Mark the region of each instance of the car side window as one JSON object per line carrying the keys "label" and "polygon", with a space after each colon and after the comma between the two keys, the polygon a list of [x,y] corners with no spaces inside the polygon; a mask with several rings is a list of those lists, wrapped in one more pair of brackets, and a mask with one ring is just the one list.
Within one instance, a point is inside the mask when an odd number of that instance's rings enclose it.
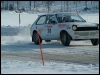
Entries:
{"label": "car side window", "polygon": [[40,17],[36,23],[37,25],[40,24],[44,24],[46,19],[46,15],[44,15]]}
{"label": "car side window", "polygon": [[46,24],[52,24],[52,21],[55,21],[56,23],[55,16],[53,15],[48,15],[46,19]]}
{"label": "car side window", "polygon": [[70,22],[71,20],[71,16],[67,16],[63,18],[63,22]]}

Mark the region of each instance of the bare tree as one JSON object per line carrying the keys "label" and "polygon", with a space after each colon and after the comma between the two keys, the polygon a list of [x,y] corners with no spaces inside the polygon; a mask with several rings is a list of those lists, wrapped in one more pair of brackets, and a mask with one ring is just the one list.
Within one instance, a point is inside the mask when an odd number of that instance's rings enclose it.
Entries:
{"label": "bare tree", "polygon": [[61,13],[62,11],[62,0],[61,2]]}
{"label": "bare tree", "polygon": [[76,2],[76,8],[77,6],[77,0]]}
{"label": "bare tree", "polygon": [[34,1],[34,7],[35,9],[35,5],[36,1]]}
{"label": "bare tree", "polygon": [[34,9],[36,12],[37,13],[38,12],[39,2],[38,1],[34,1]]}
{"label": "bare tree", "polygon": [[13,10],[14,8],[14,0],[13,2]]}
{"label": "bare tree", "polygon": [[8,5],[8,0],[7,3],[7,10],[9,10]]}
{"label": "bare tree", "polygon": [[65,0],[64,2],[64,12],[65,10]]}
{"label": "bare tree", "polygon": [[51,6],[53,2],[54,1],[46,1],[44,2],[47,9],[48,9],[48,14],[51,9]]}
{"label": "bare tree", "polygon": [[8,10],[8,2],[7,0],[5,4],[4,2],[4,9],[7,10]]}
{"label": "bare tree", "polygon": [[85,5],[87,9],[87,1],[85,1]]}
{"label": "bare tree", "polygon": [[77,11],[77,0],[76,2],[76,13]]}
{"label": "bare tree", "polygon": [[19,6],[19,2],[17,0],[17,11],[19,9],[18,6]]}
{"label": "bare tree", "polygon": [[43,5],[43,0],[42,3]]}
{"label": "bare tree", "polygon": [[67,9],[67,13],[68,11],[68,1],[66,1]]}
{"label": "bare tree", "polygon": [[99,1],[98,3],[98,10],[99,8]]}
{"label": "bare tree", "polygon": [[88,9],[87,5],[87,1],[85,1],[85,6],[87,7],[83,8],[87,11]]}
{"label": "bare tree", "polygon": [[75,6],[75,2],[74,0],[74,4]]}
{"label": "bare tree", "polygon": [[30,2],[30,11],[31,9],[31,0]]}
{"label": "bare tree", "polygon": [[91,3],[92,5],[92,0]]}
{"label": "bare tree", "polygon": [[2,6],[1,6],[3,10],[4,8],[4,1],[1,1]]}

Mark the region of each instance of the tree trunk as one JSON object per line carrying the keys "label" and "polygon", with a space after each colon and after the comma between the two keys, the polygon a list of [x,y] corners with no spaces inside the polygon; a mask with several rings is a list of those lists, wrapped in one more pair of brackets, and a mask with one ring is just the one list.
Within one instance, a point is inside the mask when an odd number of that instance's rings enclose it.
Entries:
{"label": "tree trunk", "polygon": [[91,3],[92,5],[92,0]]}
{"label": "tree trunk", "polygon": [[75,6],[75,2],[74,0],[74,4]]}
{"label": "tree trunk", "polygon": [[8,1],[7,2],[7,10],[9,10]]}
{"label": "tree trunk", "polygon": [[68,1],[66,1],[67,7],[67,13],[68,11]]}
{"label": "tree trunk", "polygon": [[61,13],[62,11],[62,0],[61,2]]}
{"label": "tree trunk", "polygon": [[30,11],[31,9],[31,0],[30,2]]}
{"label": "tree trunk", "polygon": [[14,0],[13,2],[13,9],[14,7]]}
{"label": "tree trunk", "polygon": [[77,6],[77,0],[76,2],[76,8]]}
{"label": "tree trunk", "polygon": [[48,7],[48,14],[49,12],[49,1],[47,5]]}
{"label": "tree trunk", "polygon": [[85,5],[87,9],[87,1],[85,1]]}
{"label": "tree trunk", "polygon": [[18,0],[17,3],[17,11],[19,9],[18,6]]}
{"label": "tree trunk", "polygon": [[65,0],[64,2],[64,13],[65,11]]}
{"label": "tree trunk", "polygon": [[35,7],[35,2],[37,1],[34,1],[34,9]]}
{"label": "tree trunk", "polygon": [[0,1],[2,2],[2,7],[4,10],[4,1]]}

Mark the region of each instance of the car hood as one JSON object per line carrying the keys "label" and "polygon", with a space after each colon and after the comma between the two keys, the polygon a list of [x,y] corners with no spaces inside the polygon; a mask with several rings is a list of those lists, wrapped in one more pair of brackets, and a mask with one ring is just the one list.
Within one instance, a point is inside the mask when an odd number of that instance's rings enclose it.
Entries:
{"label": "car hood", "polygon": [[97,23],[86,23],[88,22],[82,23],[83,22],[79,23],[74,23],[74,25],[77,25],[79,27],[92,27],[97,26]]}

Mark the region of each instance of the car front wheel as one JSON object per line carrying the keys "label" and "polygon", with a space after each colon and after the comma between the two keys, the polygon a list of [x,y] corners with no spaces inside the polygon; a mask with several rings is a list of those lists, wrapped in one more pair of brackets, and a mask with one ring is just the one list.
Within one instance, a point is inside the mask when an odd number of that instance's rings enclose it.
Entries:
{"label": "car front wheel", "polygon": [[67,32],[62,32],[61,35],[61,43],[65,46],[69,46],[70,44],[71,37],[70,36]]}
{"label": "car front wheel", "polygon": [[95,46],[99,44],[99,39],[91,39],[91,44],[92,42],[93,46]]}

